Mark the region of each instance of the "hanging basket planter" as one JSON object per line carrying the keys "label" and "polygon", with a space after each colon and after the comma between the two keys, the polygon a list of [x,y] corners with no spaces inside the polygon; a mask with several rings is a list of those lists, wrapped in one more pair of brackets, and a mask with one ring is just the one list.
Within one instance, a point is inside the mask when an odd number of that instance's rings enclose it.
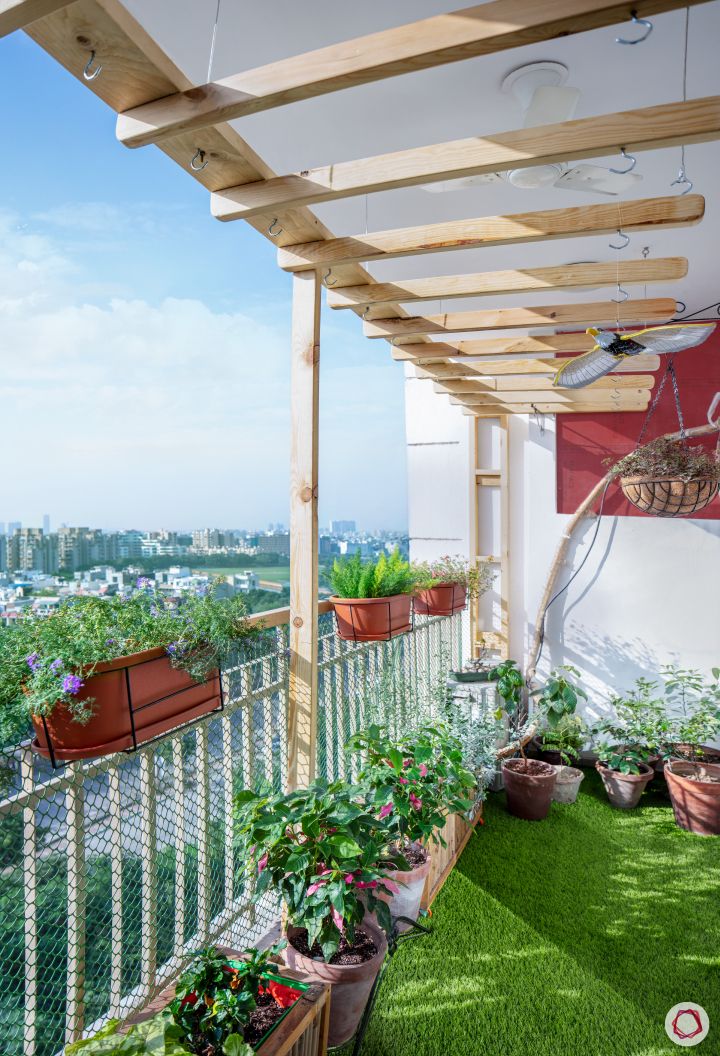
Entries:
{"label": "hanging basket planter", "polygon": [[670,476],[637,476],[623,476],[620,480],[620,485],[625,496],[636,508],[652,516],[665,517],[682,517],[691,516],[709,505],[718,492],[718,481],[710,478],[685,480]]}
{"label": "hanging basket planter", "polygon": [[438,585],[422,590],[414,598],[414,609],[417,614],[433,616],[450,616],[465,609],[467,602],[467,589],[464,584],[456,583],[439,583]]}
{"label": "hanging basket planter", "polygon": [[408,632],[412,630],[411,597],[405,593],[383,598],[342,598],[333,596],[329,600],[333,606],[336,618],[338,635],[341,639],[357,642],[384,641]]}

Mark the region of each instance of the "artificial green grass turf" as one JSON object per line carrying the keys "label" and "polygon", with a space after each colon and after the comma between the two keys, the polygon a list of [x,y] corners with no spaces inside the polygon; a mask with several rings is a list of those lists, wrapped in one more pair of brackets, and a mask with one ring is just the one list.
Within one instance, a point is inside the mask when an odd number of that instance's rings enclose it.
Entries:
{"label": "artificial green grass turf", "polygon": [[695,1050],[699,1056],[720,1055],[720,838],[694,836],[675,827],[668,798],[648,791],[635,811],[625,812],[611,809],[596,773],[587,771],[577,804],[554,804],[546,822],[526,822],[509,816],[504,807],[504,794],[488,797],[484,827],[479,825],[433,906],[432,936],[403,940],[384,977],[362,1050],[362,1056],[673,1056],[681,1050],[664,1034],[665,1015],[674,1004],[687,999],[703,1005],[710,1017],[710,1034]]}

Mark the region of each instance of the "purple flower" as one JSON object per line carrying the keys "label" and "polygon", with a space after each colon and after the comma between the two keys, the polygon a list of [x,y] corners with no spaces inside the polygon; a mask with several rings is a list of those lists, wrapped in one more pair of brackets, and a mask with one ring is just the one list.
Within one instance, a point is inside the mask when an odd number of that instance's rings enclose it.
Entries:
{"label": "purple flower", "polygon": [[34,672],[40,665],[40,660],[38,652],[33,652],[26,657],[26,662],[30,668]]}
{"label": "purple flower", "polygon": [[70,695],[76,695],[84,684],[79,676],[75,675],[67,675],[63,677],[62,691]]}
{"label": "purple flower", "polygon": [[110,646],[111,645],[115,644],[116,640],[113,638],[110,638],[106,639],[106,645]]}
{"label": "purple flower", "polygon": [[150,579],[147,577],[139,577],[136,582],[137,588],[141,590],[150,587]]}
{"label": "purple flower", "polygon": [[56,659],[51,663],[50,668],[52,672],[58,672],[63,666],[63,661],[60,659]]}
{"label": "purple flower", "polygon": [[178,648],[177,643],[170,643],[166,648],[167,653],[172,655],[176,653]]}

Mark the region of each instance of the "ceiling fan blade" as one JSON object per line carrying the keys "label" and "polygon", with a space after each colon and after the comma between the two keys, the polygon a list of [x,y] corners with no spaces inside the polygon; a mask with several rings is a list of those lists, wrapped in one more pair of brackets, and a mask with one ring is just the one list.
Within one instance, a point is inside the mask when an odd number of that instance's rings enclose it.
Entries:
{"label": "ceiling fan blade", "polygon": [[548,124],[556,124],[570,119],[574,116],[581,94],[580,90],[570,87],[541,85],[535,89],[525,114],[524,127],[528,128]]}
{"label": "ceiling fan blade", "polygon": [[558,371],[553,381],[553,386],[568,388],[582,388],[603,377],[612,371],[617,365],[621,358],[597,346],[593,350],[575,358],[570,359]]}
{"label": "ceiling fan blade", "polygon": [[642,175],[638,173],[613,173],[607,168],[591,164],[579,164],[568,169],[559,176],[553,185],[562,189],[615,196],[620,195],[642,180]]}
{"label": "ceiling fan blade", "polygon": [[[664,326],[652,327],[625,336],[640,344],[649,352],[654,354],[675,352],[698,346],[702,343],[715,331],[717,323],[687,323],[685,324],[671,324]],[[620,335],[623,340],[625,335]]]}

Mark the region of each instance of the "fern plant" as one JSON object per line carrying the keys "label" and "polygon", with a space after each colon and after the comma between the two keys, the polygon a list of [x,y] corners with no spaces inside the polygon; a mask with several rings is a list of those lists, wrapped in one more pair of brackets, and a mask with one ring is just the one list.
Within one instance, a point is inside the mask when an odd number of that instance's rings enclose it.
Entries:
{"label": "fern plant", "polygon": [[331,583],[334,595],[340,598],[382,598],[400,594],[411,593],[415,585],[415,577],[408,562],[403,559],[397,547],[389,557],[382,553],[377,560],[363,561],[358,553],[349,558],[335,560],[331,575]]}

